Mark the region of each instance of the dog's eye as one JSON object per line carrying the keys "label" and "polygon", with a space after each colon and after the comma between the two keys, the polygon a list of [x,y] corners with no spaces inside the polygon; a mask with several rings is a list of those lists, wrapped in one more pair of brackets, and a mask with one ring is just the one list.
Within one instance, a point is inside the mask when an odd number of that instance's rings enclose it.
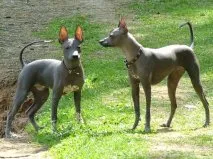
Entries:
{"label": "dog's eye", "polygon": [[64,49],[68,50],[70,47],[69,46]]}
{"label": "dog's eye", "polygon": [[109,37],[112,38],[115,36],[111,34],[110,33]]}
{"label": "dog's eye", "polygon": [[81,53],[81,49],[79,45],[77,48],[77,50],[80,54]]}

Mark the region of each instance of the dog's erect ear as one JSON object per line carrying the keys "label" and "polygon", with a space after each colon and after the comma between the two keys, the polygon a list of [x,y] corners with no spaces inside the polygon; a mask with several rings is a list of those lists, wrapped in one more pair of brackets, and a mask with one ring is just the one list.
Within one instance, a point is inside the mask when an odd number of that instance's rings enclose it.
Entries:
{"label": "dog's erect ear", "polygon": [[127,26],[124,18],[122,17],[120,21],[119,22],[118,26],[120,29],[124,29],[125,32],[128,32]]}
{"label": "dog's erect ear", "polygon": [[60,28],[59,37],[59,42],[62,43],[67,40],[68,40],[68,32],[65,26],[63,26]]}
{"label": "dog's erect ear", "polygon": [[77,26],[75,33],[75,37],[78,41],[82,42],[83,40],[83,31],[81,27],[79,26]]}

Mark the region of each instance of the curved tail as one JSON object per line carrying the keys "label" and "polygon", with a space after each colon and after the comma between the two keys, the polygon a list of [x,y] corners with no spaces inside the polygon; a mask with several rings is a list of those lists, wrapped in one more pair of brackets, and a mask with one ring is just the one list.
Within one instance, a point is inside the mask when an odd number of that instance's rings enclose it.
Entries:
{"label": "curved tail", "polygon": [[190,46],[193,50],[194,46],[194,36],[192,26],[193,25],[189,22],[185,22],[187,23],[184,23],[179,26],[180,28],[186,25],[190,26],[189,27],[190,33],[190,39],[191,43],[190,41]]}
{"label": "curved tail", "polygon": [[47,43],[52,41],[40,40],[42,41],[35,41],[26,45],[21,51],[20,54],[19,58],[22,68],[23,68],[25,64],[23,60],[23,53],[26,48],[34,44],[39,43],[43,43],[41,42]]}

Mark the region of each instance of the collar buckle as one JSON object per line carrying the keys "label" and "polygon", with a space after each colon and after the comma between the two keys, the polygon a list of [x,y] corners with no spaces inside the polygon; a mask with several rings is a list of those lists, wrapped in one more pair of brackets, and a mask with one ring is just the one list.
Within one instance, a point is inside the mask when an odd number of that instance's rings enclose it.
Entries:
{"label": "collar buckle", "polygon": [[72,70],[68,69],[68,73],[71,74],[72,72]]}
{"label": "collar buckle", "polygon": [[127,60],[125,58],[124,62],[127,68],[129,68],[129,65]]}

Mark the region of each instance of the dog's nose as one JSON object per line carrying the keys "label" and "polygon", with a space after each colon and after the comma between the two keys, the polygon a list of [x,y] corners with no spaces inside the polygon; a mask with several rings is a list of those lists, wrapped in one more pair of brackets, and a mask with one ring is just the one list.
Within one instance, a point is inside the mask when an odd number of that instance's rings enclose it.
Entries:
{"label": "dog's nose", "polygon": [[74,51],[73,55],[72,55],[74,59],[78,59],[80,57],[80,53],[79,55],[78,51]]}
{"label": "dog's nose", "polygon": [[109,45],[106,39],[103,39],[99,41],[100,45],[104,47],[108,47]]}
{"label": "dog's nose", "polygon": [[73,59],[78,59],[80,57],[77,55],[73,55]]}
{"label": "dog's nose", "polygon": [[99,39],[99,44],[101,44],[102,45],[104,41],[104,39],[100,40]]}

